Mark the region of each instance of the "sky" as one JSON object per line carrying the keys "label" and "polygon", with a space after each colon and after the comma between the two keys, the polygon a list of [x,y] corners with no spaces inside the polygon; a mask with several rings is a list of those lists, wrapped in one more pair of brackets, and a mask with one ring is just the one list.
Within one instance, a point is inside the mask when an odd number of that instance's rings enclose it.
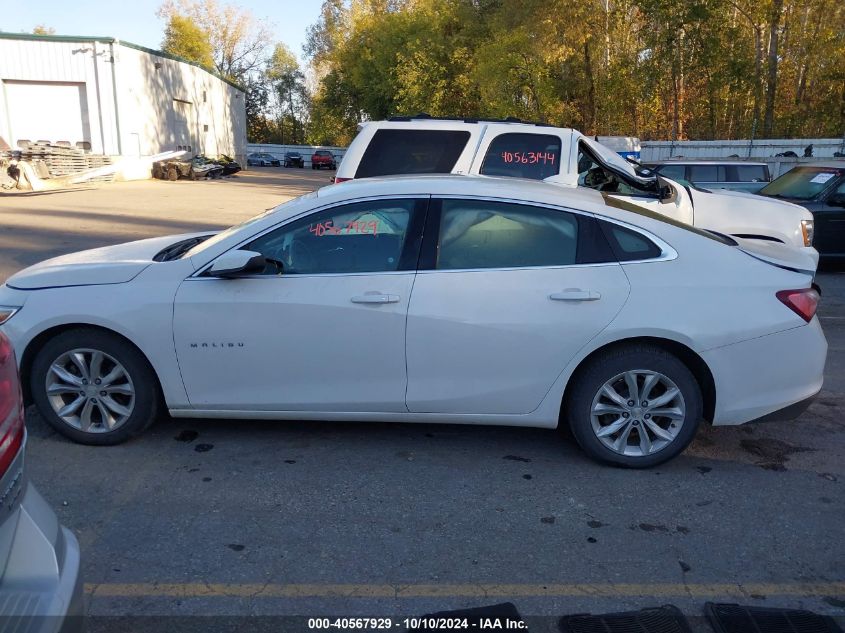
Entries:
{"label": "sky", "polygon": [[[13,10],[5,11],[0,19],[0,31],[31,33],[33,28],[40,24],[55,29],[56,35],[108,36],[155,49],[160,48],[165,23],[155,15],[161,0],[39,0],[27,2],[15,2]],[[302,60],[302,45],[305,39],[307,27],[317,21],[320,12],[321,0],[232,0],[228,2],[243,7],[251,11],[255,17],[267,24],[276,41],[282,41]]]}

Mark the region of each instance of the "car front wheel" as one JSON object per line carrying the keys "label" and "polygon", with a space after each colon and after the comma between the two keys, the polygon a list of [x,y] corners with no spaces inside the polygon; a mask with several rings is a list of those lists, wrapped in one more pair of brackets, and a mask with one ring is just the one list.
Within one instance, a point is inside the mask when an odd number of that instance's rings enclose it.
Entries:
{"label": "car front wheel", "polygon": [[81,328],[63,332],[47,342],[34,358],[30,379],[33,399],[44,419],[60,433],[77,442],[92,445],[111,445],[121,443],[145,430],[156,418],[159,400],[159,391],[156,377],[146,358],[132,345],[119,336],[100,330]]}
{"label": "car front wheel", "polygon": [[565,414],[573,434],[581,447],[593,459],[622,467],[645,468],[660,464],[680,454],[694,438],[703,410],[701,390],[691,371],[681,360],[659,347],[638,345],[608,351],[591,360],[578,375],[565,410]]}

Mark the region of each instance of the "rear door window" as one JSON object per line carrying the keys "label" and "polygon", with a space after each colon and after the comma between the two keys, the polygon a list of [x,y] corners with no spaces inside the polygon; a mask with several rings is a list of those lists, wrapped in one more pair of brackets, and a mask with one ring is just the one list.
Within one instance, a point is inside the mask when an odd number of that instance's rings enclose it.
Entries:
{"label": "rear door window", "polygon": [[450,173],[464,149],[470,137],[470,132],[462,130],[430,130],[380,129],[374,135],[363,155],[355,175],[356,178],[403,174],[440,173]]}
{"label": "rear door window", "polygon": [[734,167],[736,172],[735,181],[738,182],[766,182],[768,179],[767,168],[763,165],[739,165]]}
{"label": "rear door window", "polygon": [[689,171],[690,175],[689,180],[695,183],[702,183],[725,182],[725,170],[723,166],[715,165],[689,165]]}
{"label": "rear door window", "polygon": [[480,172],[484,175],[516,177],[541,180],[559,173],[561,142],[558,136],[542,134],[514,133],[506,133],[496,137],[489,145]]}
{"label": "rear door window", "polygon": [[577,216],[567,212],[525,205],[479,200],[443,200],[436,268],[440,270],[557,266],[574,265],[577,260],[579,224]]}

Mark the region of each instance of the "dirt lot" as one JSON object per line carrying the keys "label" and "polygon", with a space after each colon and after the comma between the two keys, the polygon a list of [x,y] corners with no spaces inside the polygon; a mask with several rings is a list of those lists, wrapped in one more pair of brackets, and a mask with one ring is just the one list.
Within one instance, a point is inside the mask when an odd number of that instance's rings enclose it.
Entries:
{"label": "dirt lot", "polygon": [[[602,467],[587,460],[569,438],[546,430],[421,425],[286,423],[162,419],[141,438],[121,446],[99,449],[71,444],[50,430],[31,407],[28,413],[30,475],[36,485],[80,539],[91,631],[160,630],[258,630],[254,628],[223,627],[202,619],[176,622],[174,616],[311,615],[403,616],[512,600],[524,615],[548,616],[530,629],[556,631],[556,615],[675,604],[695,616],[707,600],[805,608],[845,616],[845,550],[842,546],[845,482],[845,274],[830,272],[818,276],[825,295],[820,313],[830,345],[825,390],[800,421],[729,428],[703,427],[686,454],[658,469],[634,472]],[[47,256],[138,238],[226,226],[328,182],[332,173],[265,168],[225,180],[205,182],[139,182],[44,194],[0,194],[0,279]],[[163,618],[145,628],[125,615]],[[276,623],[266,630],[308,630],[301,621],[296,626]],[[694,630],[710,630],[698,619]]]}

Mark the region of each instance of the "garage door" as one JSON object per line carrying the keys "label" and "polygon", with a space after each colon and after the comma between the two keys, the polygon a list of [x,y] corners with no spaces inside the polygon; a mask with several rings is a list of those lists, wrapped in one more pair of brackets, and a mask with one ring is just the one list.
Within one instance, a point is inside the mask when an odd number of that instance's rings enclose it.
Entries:
{"label": "garage door", "polygon": [[15,81],[3,80],[13,146],[20,140],[61,142],[65,141],[73,145],[79,142],[91,142],[85,83]]}
{"label": "garage door", "polygon": [[[178,99],[174,99],[172,103],[172,109],[170,113],[170,131],[173,137],[175,149],[180,150],[184,150],[196,153],[198,151],[193,131],[196,129],[196,115],[192,102]],[[166,149],[174,149],[174,147],[169,147]]]}

